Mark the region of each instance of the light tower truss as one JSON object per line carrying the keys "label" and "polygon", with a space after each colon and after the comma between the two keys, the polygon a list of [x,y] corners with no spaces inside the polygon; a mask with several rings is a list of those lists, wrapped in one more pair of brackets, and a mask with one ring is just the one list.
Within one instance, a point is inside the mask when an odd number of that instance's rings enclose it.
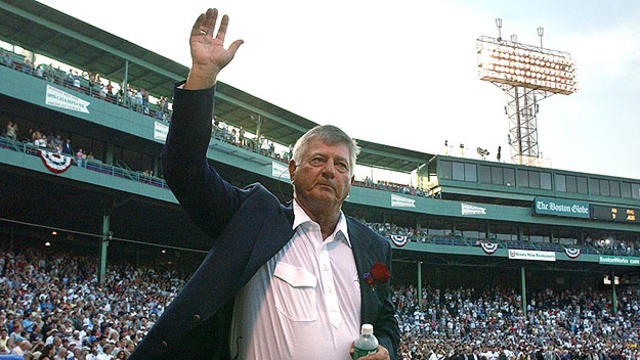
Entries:
{"label": "light tower truss", "polygon": [[512,159],[515,163],[533,165],[539,164],[540,154],[538,143],[537,118],[540,101],[550,96],[558,93],[568,95],[578,90],[575,74],[575,65],[569,53],[519,43],[515,41],[508,41],[484,36],[477,39],[478,62],[479,76],[481,80],[489,81],[504,91],[507,95],[507,103],[505,111],[509,119],[509,141]]}

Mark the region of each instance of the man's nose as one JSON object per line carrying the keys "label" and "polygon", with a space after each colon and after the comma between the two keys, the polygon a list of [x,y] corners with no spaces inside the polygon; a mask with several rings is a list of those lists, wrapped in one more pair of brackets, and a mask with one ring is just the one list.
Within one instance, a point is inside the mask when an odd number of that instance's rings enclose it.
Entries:
{"label": "man's nose", "polygon": [[329,158],[325,164],[324,168],[323,169],[323,176],[328,177],[326,178],[331,178],[335,177],[335,171],[336,173],[335,164],[333,160],[334,159]]}

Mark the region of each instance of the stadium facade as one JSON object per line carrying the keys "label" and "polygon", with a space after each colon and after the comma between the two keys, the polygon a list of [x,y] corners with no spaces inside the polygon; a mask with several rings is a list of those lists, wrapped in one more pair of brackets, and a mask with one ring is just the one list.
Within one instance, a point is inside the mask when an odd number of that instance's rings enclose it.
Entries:
{"label": "stadium facade", "polygon": [[[69,67],[43,64],[38,71],[38,56],[42,55],[81,70],[101,74],[104,81],[146,90],[152,98],[171,97],[174,83],[185,78],[189,69],[177,63],[46,6],[32,1],[1,1],[0,6],[0,40],[18,47],[4,50],[10,61],[0,66],[0,123],[4,133],[0,139],[0,240],[7,246],[18,247],[23,239],[50,243],[52,252],[57,246],[85,248],[101,256],[102,270],[110,258],[194,268],[208,251],[210,242],[186,216],[162,178],[159,156],[169,127],[168,110],[153,102],[138,104],[136,98],[104,92],[94,79],[66,73]],[[640,248],[640,180],[424,153],[358,139],[362,149],[358,164],[416,175],[420,191],[399,184],[358,181],[344,205],[345,212],[358,217],[387,236],[394,249],[394,276],[397,282],[456,286],[460,285],[513,286],[525,293],[529,288],[598,287],[610,286],[615,300],[615,280],[622,286],[639,283]],[[292,198],[286,167],[286,158],[255,144],[262,138],[286,147],[316,123],[219,81],[217,86],[215,115],[220,124],[212,135],[207,159],[227,180],[240,187],[259,180],[285,202]],[[69,137],[74,150],[70,157],[33,145],[30,129]],[[16,139],[4,132],[9,122],[19,124]],[[94,157],[78,162],[75,153],[81,147]],[[614,284],[604,285],[605,276]],[[239,139],[240,128],[246,135]]]}

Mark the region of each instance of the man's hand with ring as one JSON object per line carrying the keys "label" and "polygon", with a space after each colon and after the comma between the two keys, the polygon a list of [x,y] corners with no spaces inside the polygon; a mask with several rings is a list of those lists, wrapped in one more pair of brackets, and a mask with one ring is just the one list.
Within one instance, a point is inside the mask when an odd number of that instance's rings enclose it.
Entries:
{"label": "man's hand with ring", "polygon": [[226,50],[223,45],[229,20],[227,15],[223,15],[216,37],[213,37],[215,27],[218,15],[217,9],[208,9],[205,14],[200,14],[193,26],[191,31],[189,40],[192,60],[192,66],[183,89],[202,89],[212,87],[215,83],[217,75],[221,69],[225,67],[233,58],[237,50],[243,42],[242,40],[236,40]]}

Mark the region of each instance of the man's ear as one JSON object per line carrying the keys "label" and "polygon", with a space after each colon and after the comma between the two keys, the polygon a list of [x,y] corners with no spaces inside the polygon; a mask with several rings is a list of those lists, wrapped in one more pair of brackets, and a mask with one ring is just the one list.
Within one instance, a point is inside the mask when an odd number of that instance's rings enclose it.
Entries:
{"label": "man's ear", "polygon": [[294,160],[292,158],[289,162],[289,167],[288,165],[289,171],[290,179],[292,183],[294,182],[295,172],[296,168],[297,170],[297,165],[296,165]]}
{"label": "man's ear", "polygon": [[351,185],[353,185],[355,179],[355,175],[352,175],[350,182]]}

